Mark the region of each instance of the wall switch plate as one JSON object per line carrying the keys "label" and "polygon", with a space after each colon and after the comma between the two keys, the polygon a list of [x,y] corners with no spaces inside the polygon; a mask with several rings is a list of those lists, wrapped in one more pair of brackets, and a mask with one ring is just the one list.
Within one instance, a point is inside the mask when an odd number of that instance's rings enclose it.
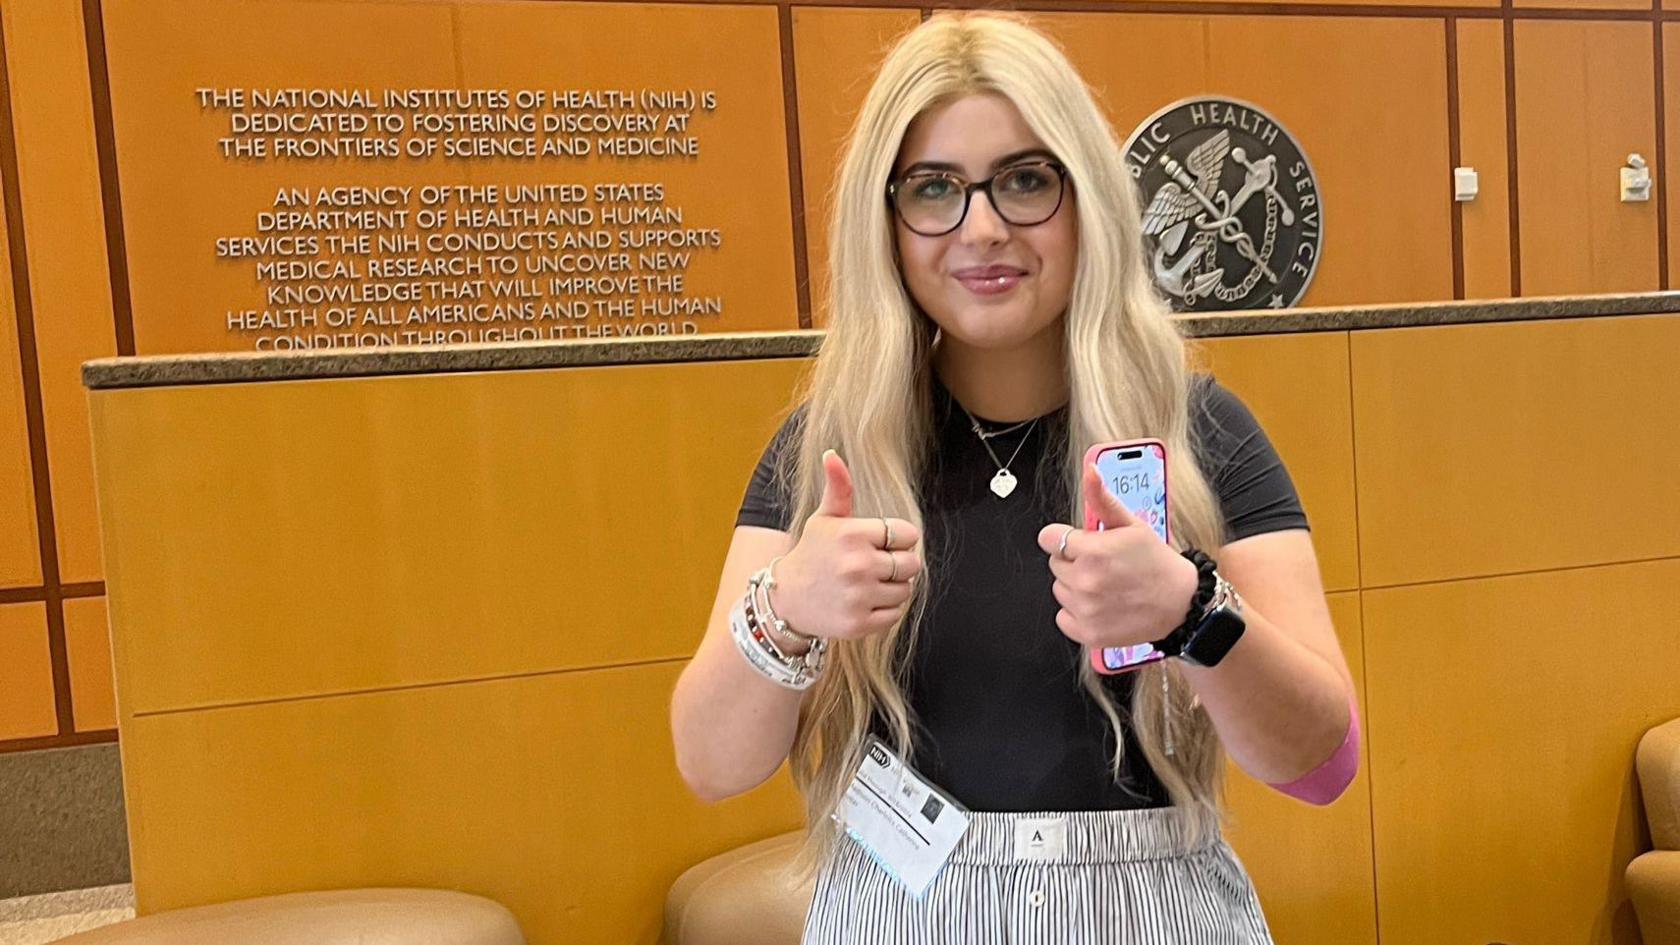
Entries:
{"label": "wall switch plate", "polygon": [[1474,200],[1479,192],[1479,174],[1473,167],[1456,167],[1453,172],[1454,188],[1454,199],[1458,202],[1466,202]]}
{"label": "wall switch plate", "polygon": [[1640,154],[1629,154],[1627,166],[1620,168],[1620,198],[1622,202],[1643,202],[1651,200],[1652,179],[1646,161]]}

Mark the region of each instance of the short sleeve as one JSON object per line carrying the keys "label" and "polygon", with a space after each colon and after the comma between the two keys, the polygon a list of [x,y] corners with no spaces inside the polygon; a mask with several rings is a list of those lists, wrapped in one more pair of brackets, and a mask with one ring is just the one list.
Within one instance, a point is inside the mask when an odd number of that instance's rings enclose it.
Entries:
{"label": "short sleeve", "polygon": [[798,428],[803,419],[804,409],[802,404],[789,417],[772,437],[753,472],[744,494],[736,522],[737,526],[753,526],[790,531],[792,516],[791,501],[777,474],[778,466],[786,460],[788,450],[795,445]]}
{"label": "short sleeve", "polygon": [[1278,453],[1252,413],[1237,396],[1208,375],[1198,375],[1193,398],[1192,429],[1200,448],[1199,462],[1219,500],[1230,541],[1272,531],[1309,527],[1307,518],[1291,478]]}

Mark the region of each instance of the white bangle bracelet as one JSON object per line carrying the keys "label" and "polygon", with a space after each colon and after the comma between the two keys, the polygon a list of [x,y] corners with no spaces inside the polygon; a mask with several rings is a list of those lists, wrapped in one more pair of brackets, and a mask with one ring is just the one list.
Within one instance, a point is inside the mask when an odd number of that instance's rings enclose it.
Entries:
{"label": "white bangle bracelet", "polygon": [[819,639],[806,654],[790,658],[781,653],[765,631],[748,612],[749,598],[744,598],[736,602],[730,613],[731,634],[742,656],[753,669],[770,681],[789,689],[804,690],[814,683],[822,668],[825,641]]}
{"label": "white bangle bracelet", "polygon": [[777,586],[774,574],[774,567],[783,556],[777,556],[771,560],[767,567],[753,574],[749,579],[750,590],[758,593],[758,599],[761,603],[760,613],[769,627],[784,639],[792,642],[804,644],[814,644],[818,638],[800,632],[790,626],[776,614],[770,596],[770,590]]}

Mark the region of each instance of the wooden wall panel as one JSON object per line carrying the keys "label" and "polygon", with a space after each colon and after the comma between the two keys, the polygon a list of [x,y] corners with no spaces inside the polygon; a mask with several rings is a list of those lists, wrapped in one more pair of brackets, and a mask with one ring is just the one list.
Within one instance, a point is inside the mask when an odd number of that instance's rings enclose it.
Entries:
{"label": "wooden wall panel", "polygon": [[1240,397],[1255,415],[1281,455],[1302,498],[1326,589],[1349,590],[1359,586],[1353,467],[1353,436],[1347,332],[1320,333],[1207,339],[1198,343],[1217,379]]}
{"label": "wooden wall panel", "polygon": [[19,344],[7,221],[0,211],[0,524],[0,588],[39,585],[43,579]]}
{"label": "wooden wall panel", "polygon": [[[226,328],[226,305],[256,302],[250,265],[206,263],[216,237],[251,232],[255,210],[272,206],[277,188],[347,185],[660,182],[670,205],[683,209],[682,229],[723,231],[721,248],[691,247],[692,262],[681,274],[688,299],[723,298],[723,315],[696,317],[700,331],[797,329],[791,200],[776,10],[764,5],[501,3],[452,4],[331,2],[247,5],[208,0],[110,0],[105,4],[114,112],[139,351],[143,353],[250,349],[256,338]],[[681,90],[718,93],[715,113],[696,107],[689,132],[702,141],[696,158],[405,160],[227,162],[213,146],[218,127],[205,119],[192,91],[208,75],[227,86],[285,88],[302,85],[327,88]],[[579,325],[546,320],[517,325],[541,330],[615,327],[612,317],[593,315]],[[218,42],[181,45],[179,35],[212,30]],[[420,328],[463,327],[430,321]],[[538,294],[552,299],[544,276]],[[654,317],[632,319],[653,328]]]}
{"label": "wooden wall panel", "polygon": [[1646,841],[1633,770],[1634,745],[1647,728],[1680,714],[1680,687],[1675,686],[1672,589],[1680,584],[1680,560],[1658,561],[1364,592],[1367,697],[1370,707],[1371,775],[1381,940],[1388,942],[1500,942],[1634,945],[1640,940],[1622,886],[1623,868]]}
{"label": "wooden wall panel", "polygon": [[[767,5],[542,2],[460,4],[456,10],[461,75],[457,80],[469,88],[541,87],[563,74],[571,88],[716,91],[719,104],[712,115],[697,107],[689,132],[702,140],[700,157],[686,160],[569,163],[505,161],[475,165],[470,173],[476,183],[663,181],[671,204],[683,207],[685,228],[719,227],[724,232],[721,250],[698,251],[685,275],[686,293],[692,298],[719,297],[727,302],[723,315],[697,319],[701,331],[797,330],[798,321],[784,91],[776,9]],[[312,37],[291,47],[296,56],[313,62],[319,55]],[[270,43],[265,13],[248,18],[249,28]],[[222,7],[221,0],[195,0],[194,6]]]}
{"label": "wooden wall panel", "polygon": [[[665,752],[668,689],[700,631],[733,507],[803,361],[740,362],[106,391],[93,395],[116,622],[136,867],[143,911],[312,885],[382,882],[463,885],[507,901],[542,941],[652,941],[655,903],[676,873],[709,854],[791,826],[798,816],[785,780],[740,805],[694,813]],[[1334,485],[1358,480],[1363,560],[1325,567],[1371,584],[1446,581],[1374,592],[1344,589],[1330,600],[1342,644],[1366,695],[1367,774],[1330,810],[1309,810],[1239,778],[1232,784],[1236,839],[1283,941],[1564,941],[1632,945],[1615,873],[1640,840],[1629,773],[1636,732],[1680,708],[1655,691],[1669,634],[1657,611],[1677,561],[1582,569],[1603,555],[1675,558],[1677,453],[1647,433],[1680,426],[1680,408],[1662,360],[1680,348],[1680,316],[1640,316],[1205,340],[1211,368],[1254,408],[1297,473],[1310,510],[1353,505]],[[601,827],[631,809],[661,810],[688,827],[658,838],[645,860],[607,857],[580,889],[576,850],[602,848]],[[598,632],[621,619],[625,560],[634,560],[647,631],[630,641]],[[1585,863],[1533,919],[1525,910],[1552,874]],[[1586,713],[1625,675],[1633,692],[1608,699],[1602,720],[1560,722],[1559,713]],[[1614,634],[1618,645],[1577,677],[1582,644]],[[637,430],[636,461],[602,466],[626,431]],[[649,547],[644,526],[654,500],[667,541]],[[1478,581],[1465,576],[1540,568],[1577,569]],[[640,851],[647,842],[640,822],[612,836]],[[1332,516],[1315,514],[1319,541],[1336,535]],[[187,647],[179,628],[217,628]],[[1560,833],[1562,853],[1533,852]]]}
{"label": "wooden wall panel", "polygon": [[[1219,93],[1253,101],[1274,116],[1298,141],[1318,175],[1324,205],[1322,264],[1301,304],[1313,305],[1451,298],[1453,289],[1444,30],[1438,21],[1418,19],[1080,14],[1053,14],[1039,19],[1067,48],[1073,60],[1101,96],[1121,139],[1157,109],[1188,95]],[[1300,64],[1311,62],[1313,78],[1303,82]]]}
{"label": "wooden wall panel", "polygon": [[37,602],[0,605],[0,739],[28,738],[56,734],[57,728],[46,621],[45,606]]}
{"label": "wooden wall panel", "polygon": [[[702,635],[739,500],[805,360],[789,359],[102,391],[93,393],[117,648],[126,709],[136,712],[688,656]],[[627,592],[640,608],[634,633],[621,632]]]}
{"label": "wooden wall panel", "polygon": [[883,56],[897,37],[921,22],[916,10],[821,7],[795,7],[792,11],[806,238],[814,329],[827,325],[828,229],[831,212],[830,195],[847,135]]}
{"label": "wooden wall panel", "polygon": [[1462,238],[1465,297],[1469,299],[1510,297],[1511,289],[1510,203],[1503,25],[1499,20],[1457,20],[1456,24],[1460,139],[1460,161],[1478,171],[1479,193],[1475,200],[1462,205]]}
{"label": "wooden wall panel", "polygon": [[1652,9],[1652,0],[1513,0],[1513,6],[1520,9],[1527,8],[1551,8],[1578,11],[1606,11],[1615,10],[1638,11],[1648,11]]}
{"label": "wooden wall panel", "polygon": [[1680,555],[1680,504],[1673,501],[1680,479],[1680,441],[1652,432],[1680,429],[1680,384],[1672,370],[1673,353],[1680,350],[1680,316],[1635,316],[1355,332],[1351,341],[1362,577],[1365,587]]}
{"label": "wooden wall panel", "polygon": [[1640,23],[1522,20],[1515,24],[1515,59],[1522,294],[1534,296],[1620,291],[1653,291],[1659,289],[1656,202],[1622,203],[1619,197],[1619,171],[1630,153],[1639,152],[1657,174],[1652,26]]}
{"label": "wooden wall panel", "polygon": [[63,602],[66,640],[70,673],[74,726],[77,732],[109,730],[117,727],[112,663],[105,597],[69,598]]}
{"label": "wooden wall panel", "polygon": [[[466,163],[358,161],[353,170],[332,161],[267,162],[254,172],[238,173],[215,150],[213,132],[189,133],[204,125],[192,88],[212,79],[224,86],[259,88],[463,88],[449,5],[438,4],[267,3],[259,5],[103,0],[113,117],[137,352],[143,355],[250,348],[250,343],[228,332],[224,315],[230,300],[250,299],[254,270],[233,260],[206,266],[216,237],[251,234],[255,210],[272,206],[278,185],[306,188],[347,184],[386,186],[417,181],[445,186],[470,183]],[[180,43],[179,36],[214,34],[215,42]],[[181,75],[200,77],[183,83]]]}
{"label": "wooden wall panel", "polygon": [[[1431,0],[1397,0],[1397,2],[1385,2],[1385,0],[1328,0],[1315,6],[1338,6],[1350,8],[1350,13],[1363,6],[1400,7],[1427,6],[1435,7],[1442,5]],[[1452,7],[1477,8],[1497,8],[1500,4],[1500,0],[1454,0]],[[1205,3],[1219,3],[1221,0],[1181,0],[1182,5],[1188,10],[1193,10],[1199,5]],[[1271,0],[1232,0],[1239,4],[1263,4],[1271,2]]]}
{"label": "wooden wall panel", "polygon": [[1680,167],[1680,24],[1665,22],[1662,26],[1664,108],[1665,166],[1656,169],[1656,173],[1666,173],[1669,186],[1667,208],[1668,257],[1665,261],[1670,287],[1680,286],[1680,186],[1675,185],[1680,179],[1675,173]]}
{"label": "wooden wall panel", "polygon": [[459,889],[491,897],[512,909],[532,945],[592,942],[650,945],[658,941],[663,894],[682,871],[709,856],[796,827],[802,819],[796,796],[784,775],[748,795],[709,807],[692,798],[677,775],[668,729],[668,698],[683,661],[596,671],[552,674],[125,719],[122,742],[138,907],[140,913],[300,889],[408,885]]}
{"label": "wooden wall panel", "polygon": [[61,579],[66,582],[98,581],[102,571],[91,464],[86,397],[79,378],[82,361],[116,354],[98,164],[94,141],[92,104],[80,4],[71,2],[9,3],[6,33],[25,231],[28,242],[31,285]]}
{"label": "wooden wall panel", "polygon": [[[1254,880],[1274,939],[1282,943],[1323,943],[1329,945],[1377,945],[1375,877],[1371,846],[1369,755],[1363,744],[1360,772],[1342,797],[1326,807],[1315,807],[1287,797],[1241,773],[1233,764],[1229,765],[1227,788],[1231,814],[1227,836]],[[1355,593],[1328,594],[1328,604],[1363,707],[1365,689],[1359,595]]]}

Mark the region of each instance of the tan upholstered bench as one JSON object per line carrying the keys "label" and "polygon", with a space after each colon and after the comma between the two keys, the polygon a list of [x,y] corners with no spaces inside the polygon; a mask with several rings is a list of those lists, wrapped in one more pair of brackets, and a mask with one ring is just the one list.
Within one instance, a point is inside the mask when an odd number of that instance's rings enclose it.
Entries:
{"label": "tan upholstered bench", "polygon": [[798,945],[815,881],[798,882],[789,869],[803,835],[797,832],[763,840],[719,855],[688,869],[673,885],[666,899],[664,945]]}
{"label": "tan upholstered bench", "polygon": [[392,888],[301,892],[166,911],[118,923],[59,940],[55,945],[523,945],[524,937],[513,915],[503,905],[482,897],[449,890]]}
{"label": "tan upholstered bench", "polygon": [[1629,864],[1625,875],[1628,891],[1641,928],[1645,945],[1680,945],[1680,719],[1675,719],[1646,731],[1637,748],[1636,767],[1654,849],[1637,857]]}

